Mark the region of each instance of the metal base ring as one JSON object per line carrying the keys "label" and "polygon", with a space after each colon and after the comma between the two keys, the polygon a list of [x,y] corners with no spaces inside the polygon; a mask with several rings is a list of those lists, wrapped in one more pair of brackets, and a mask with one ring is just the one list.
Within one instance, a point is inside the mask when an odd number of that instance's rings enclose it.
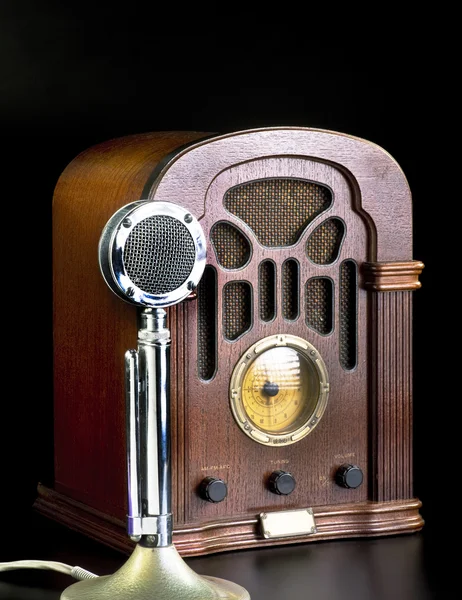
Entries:
{"label": "metal base ring", "polygon": [[112,575],[99,577],[79,582],[72,585],[65,589],[60,598],[62,600],[250,600],[250,595],[244,588],[232,582],[218,578],[198,575],[186,564],[174,546],[151,548],[137,544],[132,554],[124,565]]}

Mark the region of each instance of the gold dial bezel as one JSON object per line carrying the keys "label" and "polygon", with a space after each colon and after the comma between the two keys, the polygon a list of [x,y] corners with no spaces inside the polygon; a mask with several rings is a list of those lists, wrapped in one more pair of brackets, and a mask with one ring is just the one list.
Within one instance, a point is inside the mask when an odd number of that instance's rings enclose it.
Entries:
{"label": "gold dial bezel", "polygon": [[[327,368],[319,352],[312,344],[297,336],[286,334],[279,334],[266,337],[253,344],[242,356],[234,368],[230,382],[229,394],[231,411],[238,425],[244,433],[254,441],[267,446],[285,446],[298,442],[309,434],[318,424],[327,406],[329,391],[329,385]],[[242,395],[242,386],[245,376],[253,362],[265,352],[270,349],[279,347],[291,347],[312,363],[319,380],[319,393],[314,409],[301,426],[287,433],[281,434],[275,434],[259,428],[247,418]]]}

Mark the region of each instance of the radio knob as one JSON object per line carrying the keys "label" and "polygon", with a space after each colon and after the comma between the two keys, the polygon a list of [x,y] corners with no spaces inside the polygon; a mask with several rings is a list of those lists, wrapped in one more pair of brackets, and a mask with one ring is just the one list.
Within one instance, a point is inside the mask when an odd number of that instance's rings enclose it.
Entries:
{"label": "radio knob", "polygon": [[344,464],[338,468],[335,476],[335,480],[338,485],[345,488],[357,488],[362,484],[363,480],[363,472],[358,466],[350,464]]}
{"label": "radio knob", "polygon": [[269,478],[268,483],[270,491],[276,494],[281,495],[288,495],[294,491],[296,483],[295,479],[291,473],[280,470],[277,470],[272,473]]}
{"label": "radio knob", "polygon": [[221,479],[209,476],[204,479],[201,483],[199,487],[199,494],[201,498],[209,502],[213,503],[217,503],[222,501],[226,498],[227,494],[227,486],[225,482]]}

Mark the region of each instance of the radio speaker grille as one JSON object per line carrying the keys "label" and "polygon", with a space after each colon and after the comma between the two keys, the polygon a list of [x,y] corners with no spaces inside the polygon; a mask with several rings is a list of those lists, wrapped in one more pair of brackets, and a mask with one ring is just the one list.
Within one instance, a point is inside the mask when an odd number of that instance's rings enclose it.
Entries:
{"label": "radio speaker grille", "polygon": [[213,378],[217,367],[217,339],[216,326],[217,316],[216,312],[217,296],[217,279],[215,269],[207,264],[197,289],[198,299],[198,372],[200,379],[207,381]]}
{"label": "radio speaker grille", "polygon": [[210,238],[216,254],[217,260],[221,266],[227,269],[235,269],[243,267],[248,261],[250,257],[250,244],[246,237],[235,227],[231,223],[219,222],[212,227]]}
{"label": "radio speaker grille", "polygon": [[316,216],[328,208],[332,202],[332,194],[327,187],[304,180],[292,178],[277,178],[248,182],[232,188],[225,194],[224,203],[226,209],[244,222],[250,227],[261,244],[267,247],[279,247],[290,246],[296,243],[307,226]]}
{"label": "radio speaker grille", "polygon": [[259,267],[259,302],[260,316],[261,320],[267,322],[272,320],[276,314],[276,282],[275,265],[273,261],[269,260],[263,260]]}
{"label": "radio speaker grille", "polygon": [[252,301],[250,285],[244,281],[234,281],[226,284],[223,289],[223,334],[227,340],[234,341],[248,330],[251,325],[251,315]]}
{"label": "radio speaker grille", "polygon": [[282,266],[282,313],[285,318],[289,320],[296,320],[299,314],[299,274],[298,261],[291,259],[287,259]]}
{"label": "radio speaker grille", "polygon": [[306,248],[308,257],[316,264],[325,265],[333,263],[338,256],[345,229],[343,222],[339,219],[335,218],[330,218],[316,228],[309,237]]}
{"label": "radio speaker grille", "polygon": [[333,295],[332,282],[329,278],[317,277],[309,279],[306,285],[305,305],[306,307],[306,321],[307,325],[319,333],[325,335],[329,334],[332,330],[333,322]]}
{"label": "radio speaker grille", "polygon": [[340,362],[343,368],[347,370],[353,369],[356,365],[357,337],[356,317],[357,311],[357,268],[355,263],[351,260],[345,260],[340,267],[340,305],[339,309],[340,331]]}
{"label": "radio speaker grille", "polygon": [[[334,332],[334,308],[338,304],[338,327],[339,361],[343,369],[350,370],[356,366],[357,344],[357,266],[354,260],[346,259],[338,266],[337,277],[317,276],[301,280],[302,269],[299,261],[303,259],[299,247],[292,258],[281,260],[279,249],[295,244],[311,221],[333,204],[332,192],[325,186],[301,179],[278,178],[252,181],[230,188],[224,195],[224,207],[248,226],[256,237],[244,232],[234,224],[220,219],[210,228],[210,241],[215,253],[218,271],[242,269],[249,264],[256,239],[267,248],[268,257],[260,261],[255,282],[251,271],[245,274],[251,278],[245,282],[242,277],[218,287],[219,273],[211,266],[207,267],[198,288],[198,375],[203,380],[211,380],[220,368],[217,350],[221,337],[233,343],[250,330],[253,324],[253,304],[257,307],[256,318],[265,323],[271,322],[279,314],[288,322],[303,318],[306,326],[324,337]],[[346,226],[342,218],[330,216],[317,226],[309,236],[304,247],[305,256],[314,264],[332,269],[339,257],[346,234]],[[217,322],[221,322],[222,335],[217,330]]]}

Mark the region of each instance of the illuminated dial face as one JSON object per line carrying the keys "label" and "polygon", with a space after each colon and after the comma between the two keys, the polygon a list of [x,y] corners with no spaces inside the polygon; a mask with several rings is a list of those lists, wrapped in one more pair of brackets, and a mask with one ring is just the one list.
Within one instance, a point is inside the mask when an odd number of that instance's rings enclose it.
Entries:
{"label": "illuminated dial face", "polygon": [[271,445],[275,444],[282,445],[293,443],[304,437],[313,429],[323,414],[327,401],[328,389],[327,372],[319,353],[308,342],[294,336],[280,335],[265,338],[250,348],[236,365],[231,381],[230,393],[231,407],[237,423],[249,437],[262,444]]}
{"label": "illuminated dial face", "polygon": [[294,429],[297,425],[306,420],[306,416],[312,412],[314,403],[319,393],[319,379],[314,376],[313,369],[305,357],[292,348],[288,347],[278,347],[266,351],[250,365],[244,377],[242,387],[242,399],[244,409],[252,424],[267,432],[280,433],[285,433]]}

